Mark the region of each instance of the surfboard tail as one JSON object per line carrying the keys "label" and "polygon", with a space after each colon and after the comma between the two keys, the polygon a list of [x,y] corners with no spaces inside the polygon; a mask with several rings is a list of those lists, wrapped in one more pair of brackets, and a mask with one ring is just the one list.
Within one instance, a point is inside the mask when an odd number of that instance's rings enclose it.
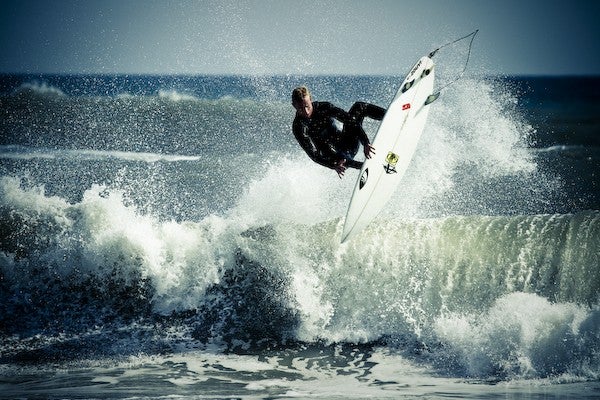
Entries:
{"label": "surfboard tail", "polygon": [[361,231],[359,230],[361,229],[356,229],[356,226],[351,227],[346,229],[346,225],[344,225],[344,229],[341,238],[341,242],[342,244],[346,242],[356,236],[357,232]]}

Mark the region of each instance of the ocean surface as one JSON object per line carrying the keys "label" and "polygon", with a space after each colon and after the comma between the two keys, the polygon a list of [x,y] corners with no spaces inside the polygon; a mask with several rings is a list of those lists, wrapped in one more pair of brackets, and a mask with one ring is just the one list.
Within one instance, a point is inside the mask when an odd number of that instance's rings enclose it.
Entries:
{"label": "ocean surface", "polygon": [[[401,187],[379,217],[355,239],[340,245],[345,213],[358,172],[351,169],[341,181],[335,172],[312,163],[294,140],[290,127],[294,114],[289,97],[293,86],[308,84],[315,100],[327,100],[347,109],[358,99],[387,107],[403,77],[336,76],[320,77],[0,75],[0,398],[194,399],[267,398],[362,399],[366,398],[577,399],[600,398],[600,77],[466,77],[446,88],[431,109],[425,131]],[[366,132],[373,138],[378,122],[366,121]]]}

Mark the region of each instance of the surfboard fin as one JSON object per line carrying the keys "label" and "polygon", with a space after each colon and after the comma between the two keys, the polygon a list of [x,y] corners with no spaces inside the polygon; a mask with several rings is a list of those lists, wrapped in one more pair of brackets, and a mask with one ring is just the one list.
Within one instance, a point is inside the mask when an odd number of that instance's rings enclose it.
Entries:
{"label": "surfboard fin", "polygon": [[440,94],[440,92],[439,92],[432,94],[428,96],[424,104],[424,105],[428,105],[430,104],[439,98]]}
{"label": "surfboard fin", "polygon": [[402,93],[404,93],[410,89],[413,85],[415,82],[415,80],[411,80],[411,81],[405,83],[405,84],[402,88]]}

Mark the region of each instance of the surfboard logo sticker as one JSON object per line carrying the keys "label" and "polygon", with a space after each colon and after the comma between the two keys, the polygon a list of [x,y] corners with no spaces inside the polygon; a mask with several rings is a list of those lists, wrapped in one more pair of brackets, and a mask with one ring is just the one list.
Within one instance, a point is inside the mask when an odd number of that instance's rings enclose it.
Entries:
{"label": "surfboard logo sticker", "polygon": [[405,110],[410,109],[411,106],[410,103],[407,103],[402,105],[402,110]]}
{"label": "surfboard logo sticker", "polygon": [[421,65],[423,61],[422,59],[416,63],[412,69],[409,74],[409,76],[411,76],[418,70]]}
{"label": "surfboard logo sticker", "polygon": [[361,174],[359,185],[359,190],[363,188],[365,185],[368,179],[368,168],[366,168],[362,175]]}
{"label": "surfboard logo sticker", "polygon": [[397,172],[395,167],[399,159],[398,155],[390,151],[387,155],[385,159],[385,160],[387,164],[384,165],[384,170],[389,174],[395,173]]}

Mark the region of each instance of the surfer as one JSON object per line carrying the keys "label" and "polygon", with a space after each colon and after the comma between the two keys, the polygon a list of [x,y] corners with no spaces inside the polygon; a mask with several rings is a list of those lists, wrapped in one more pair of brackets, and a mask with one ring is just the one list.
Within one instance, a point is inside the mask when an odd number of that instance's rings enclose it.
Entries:
{"label": "surfer", "polygon": [[[335,170],[341,178],[348,167],[360,169],[363,163],[354,159],[361,143],[366,158],[371,158],[375,150],[362,127],[363,118],[367,117],[377,120],[383,120],[386,110],[375,105],[363,102],[356,102],[347,112],[329,102],[322,102],[312,101],[311,94],[305,86],[301,86],[294,89],[292,93],[292,105],[297,110],[292,127],[294,135],[300,145],[312,160],[319,164]],[[339,129],[334,120],[335,119],[343,124],[343,130]]]}

